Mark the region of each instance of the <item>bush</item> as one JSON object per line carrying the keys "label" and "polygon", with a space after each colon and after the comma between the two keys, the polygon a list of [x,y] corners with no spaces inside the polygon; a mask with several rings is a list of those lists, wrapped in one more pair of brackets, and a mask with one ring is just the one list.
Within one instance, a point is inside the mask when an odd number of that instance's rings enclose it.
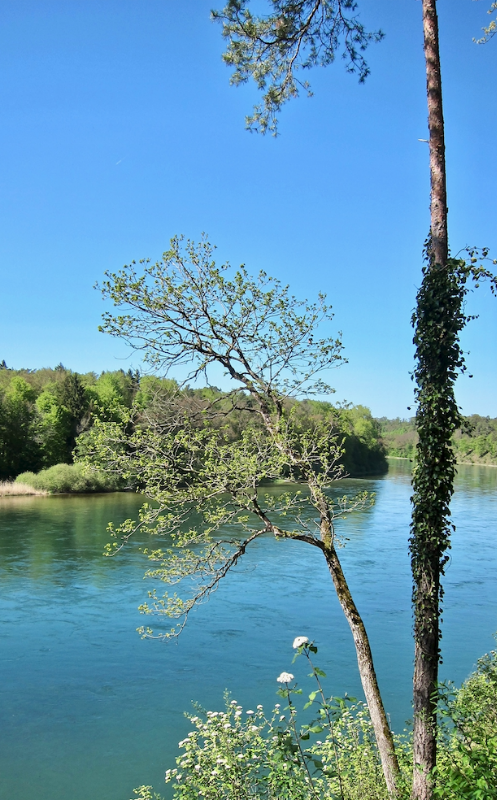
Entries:
{"label": "bush", "polygon": [[[318,652],[316,646],[305,637],[295,639],[296,656],[303,655],[308,659],[317,687],[309,696],[304,708],[313,710],[316,719],[297,725],[297,710],[292,696],[302,693],[293,683],[293,675],[283,672],[277,679],[281,686],[277,693],[286,701],[283,707],[277,703],[268,716],[260,704],[255,710],[245,710],[234,700],[227,699],[224,712],[199,711],[195,716],[188,715],[195,729],[179,745],[185,752],[176,759],[177,768],[166,770],[166,783],[172,783],[175,800],[304,800],[389,800],[373,730],[367,707],[353,698],[325,698],[320,679],[326,675],[311,662],[310,654]],[[409,797],[410,770],[409,743],[404,739],[398,741],[398,755],[401,769],[399,799]],[[137,800],[147,797],[150,787],[136,789]]]}
{"label": "bush", "polygon": [[[303,636],[293,642],[298,654],[307,657],[317,684],[304,707],[315,709],[315,719],[310,723],[297,725],[297,711],[292,697],[302,692],[293,685],[293,675],[283,672],[278,679],[282,686],[277,693],[288,702],[284,709],[277,703],[268,716],[260,704],[256,710],[246,710],[227,696],[225,712],[199,711],[188,716],[194,728],[179,745],[183,752],[176,760],[176,768],[166,770],[166,783],[172,783],[174,800],[334,800],[389,800],[367,706],[350,698],[325,698],[319,678],[326,676],[309,659],[318,649]],[[458,690],[441,689],[438,761],[433,780],[433,795],[438,800],[497,800],[497,652],[493,651],[479,660],[476,670]],[[395,738],[400,770],[398,800],[409,799],[412,776],[412,744],[410,736],[406,733]],[[149,785],[135,790],[135,800],[160,800]]]}
{"label": "bush", "polygon": [[497,651],[492,651],[478,661],[477,669],[457,691],[446,690],[442,698],[441,713],[446,722],[441,728],[440,756],[438,760],[435,796],[447,800],[497,800]]}
{"label": "bush", "polygon": [[37,490],[47,491],[52,494],[65,493],[85,493],[117,491],[123,488],[122,480],[115,475],[98,472],[86,471],[83,464],[57,464],[36,474],[31,472],[26,472],[17,476],[15,482],[27,485]]}

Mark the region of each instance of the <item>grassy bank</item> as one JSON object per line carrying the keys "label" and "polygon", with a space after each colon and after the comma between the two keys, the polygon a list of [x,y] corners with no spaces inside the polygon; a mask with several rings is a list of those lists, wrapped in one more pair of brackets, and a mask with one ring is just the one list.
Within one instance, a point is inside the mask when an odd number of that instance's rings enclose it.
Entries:
{"label": "grassy bank", "polygon": [[48,494],[48,492],[40,489],[35,489],[25,483],[14,481],[15,482],[1,481],[0,484],[0,496],[7,496],[38,495],[42,496]]}

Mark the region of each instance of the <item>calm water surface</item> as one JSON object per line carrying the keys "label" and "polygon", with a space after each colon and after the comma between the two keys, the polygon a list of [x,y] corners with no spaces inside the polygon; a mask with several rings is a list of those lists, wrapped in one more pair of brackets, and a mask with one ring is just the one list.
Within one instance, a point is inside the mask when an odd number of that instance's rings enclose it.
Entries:
{"label": "calm water surface", "polygon": [[[134,546],[112,559],[102,558],[108,520],[116,522],[134,515],[141,501],[136,496],[123,494],[90,497],[0,498],[0,598],[2,646],[0,652],[0,797],[18,800],[130,800],[133,788],[146,782],[162,792],[164,769],[173,766],[178,742],[190,728],[182,713],[196,699],[208,708],[221,708],[224,688],[247,707],[263,702],[269,706],[275,701],[276,675],[291,667],[293,637],[302,634],[315,639],[319,646],[318,664],[326,670],[329,693],[361,694],[353,647],[320,552],[304,544],[260,539],[248,551],[241,566],[222,585],[209,602],[194,613],[177,644],[141,640],[134,630],[144,621],[136,609],[147,593],[142,557]],[[346,575],[370,634],[380,685],[395,728],[400,730],[410,713],[412,655],[409,563],[407,551],[410,483],[405,461],[392,461],[388,477],[342,482],[339,493],[367,490],[377,492],[376,506],[350,517],[341,530],[349,540],[341,553]],[[459,682],[467,676],[479,656],[493,647],[492,633],[497,629],[496,552],[497,468],[461,467],[452,512],[457,526],[446,578],[442,675]],[[297,662],[291,669],[306,687],[305,667]]]}

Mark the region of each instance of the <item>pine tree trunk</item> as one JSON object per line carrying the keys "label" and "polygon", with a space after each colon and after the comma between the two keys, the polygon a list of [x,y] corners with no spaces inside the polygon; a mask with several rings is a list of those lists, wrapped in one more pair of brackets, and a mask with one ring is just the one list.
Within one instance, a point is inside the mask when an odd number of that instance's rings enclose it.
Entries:
{"label": "pine tree trunk", "polygon": [[[434,397],[429,388],[446,390],[450,381],[440,368],[442,364],[425,362],[425,379],[417,417],[420,442],[418,448],[418,475],[414,482],[415,487],[411,547],[413,556],[415,657],[413,687],[414,721],[413,756],[414,763],[413,784],[413,800],[429,800],[432,796],[431,773],[436,764],[436,704],[435,693],[437,688],[439,657],[439,610],[441,562],[446,544],[446,526],[442,506],[429,520],[424,513],[427,497],[434,491],[431,476],[436,475],[444,466],[439,448],[433,445],[432,432],[443,428],[443,415],[436,402],[423,402],[423,398]],[[426,62],[431,186],[431,218],[430,269],[445,272],[448,258],[447,213],[444,129],[436,0],[423,0],[424,49]],[[452,494],[451,452],[449,442],[446,448],[447,492]],[[440,328],[438,316],[432,323]]]}
{"label": "pine tree trunk", "polygon": [[447,202],[444,126],[442,96],[442,89],[439,46],[438,21],[436,7],[436,0],[423,0],[423,13],[424,47],[426,65],[429,137],[431,192],[431,204],[430,209],[432,244],[434,263],[440,267],[445,267],[448,257]]}

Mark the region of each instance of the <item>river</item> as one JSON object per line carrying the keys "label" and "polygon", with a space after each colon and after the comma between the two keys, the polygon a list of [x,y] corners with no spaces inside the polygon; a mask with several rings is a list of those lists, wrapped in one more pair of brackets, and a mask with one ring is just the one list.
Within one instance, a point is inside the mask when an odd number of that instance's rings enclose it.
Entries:
{"label": "river", "polygon": [[[134,630],[145,621],[136,610],[151,585],[143,579],[144,561],[135,544],[112,559],[102,558],[108,520],[117,522],[135,514],[141,500],[134,494],[0,499],[0,613],[2,641],[0,659],[0,796],[17,800],[130,800],[135,786],[151,783],[162,794],[164,769],[173,766],[178,742],[190,728],[183,714],[195,699],[208,709],[222,709],[224,688],[246,707],[275,703],[276,677],[283,669],[294,672],[305,692],[308,687],[304,663],[291,666],[293,637],[303,635],[316,640],[320,650],[315,662],[327,672],[326,687],[330,693],[361,696],[353,646],[320,552],[298,542],[275,542],[270,536],[256,541],[241,564],[210,599],[193,614],[177,643],[142,640]],[[387,477],[342,481],[339,492],[376,491],[376,505],[351,516],[340,528],[347,541],[341,554],[345,572],[369,632],[380,685],[394,728],[401,731],[410,715],[412,655],[408,542],[410,482],[408,462],[392,460]],[[492,633],[497,629],[497,468],[461,466],[452,507],[456,529],[445,581],[442,678],[462,682],[479,656],[493,647]]]}

